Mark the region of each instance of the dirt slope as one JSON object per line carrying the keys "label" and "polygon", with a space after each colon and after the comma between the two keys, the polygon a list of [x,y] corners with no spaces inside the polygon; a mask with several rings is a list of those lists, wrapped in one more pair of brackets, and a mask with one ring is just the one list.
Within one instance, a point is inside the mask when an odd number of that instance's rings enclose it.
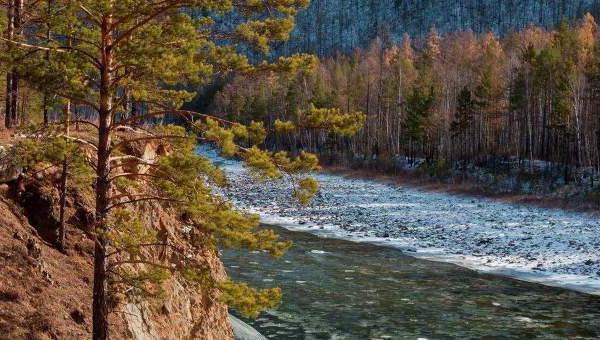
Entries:
{"label": "dirt slope", "polygon": [[[84,232],[91,229],[93,217],[90,201],[71,192],[67,201],[67,251],[63,254],[54,247],[58,224],[58,174],[47,173],[37,178],[0,185],[0,339],[82,339],[91,338],[92,268],[93,243]],[[163,285],[167,295],[160,301],[140,301],[122,303],[111,316],[111,339],[186,339],[225,340],[234,338],[229,320],[227,306],[220,301],[218,291],[197,289],[189,286],[175,276]],[[181,244],[186,241],[181,222],[172,211],[165,210],[156,204],[146,204],[140,207],[152,226],[163,235],[167,235],[173,244]],[[218,254],[212,249],[199,250],[194,255],[208,266],[216,279],[224,279],[226,274]],[[155,254],[148,254],[159,261],[167,261],[174,254],[169,254],[168,249],[157,249]],[[141,158],[154,153],[142,147]]]}
{"label": "dirt slope", "polygon": [[[90,253],[94,246],[90,241],[84,238],[81,232],[72,232],[69,245],[74,249],[66,256],[47,244],[42,240],[20,212],[19,208],[3,199],[0,203],[0,339],[74,339],[89,338],[91,333],[91,281],[92,265]],[[123,325],[119,325],[118,330],[122,334]]]}

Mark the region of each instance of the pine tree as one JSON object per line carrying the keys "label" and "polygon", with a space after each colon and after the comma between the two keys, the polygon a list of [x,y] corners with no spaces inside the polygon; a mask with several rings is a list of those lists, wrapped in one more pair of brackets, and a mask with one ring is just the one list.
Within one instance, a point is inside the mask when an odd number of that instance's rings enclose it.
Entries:
{"label": "pine tree", "polygon": [[425,139],[427,130],[427,119],[429,118],[434,100],[433,87],[428,90],[418,87],[414,87],[406,100],[406,119],[404,123],[404,138],[406,138],[408,142],[408,155],[411,160],[414,160],[414,151],[415,143],[422,143]]}
{"label": "pine tree", "polygon": [[[171,0],[167,1],[115,0],[55,0],[51,15],[43,17],[42,24],[28,26],[23,39],[7,39],[11,47],[40,57],[19,61],[30,84],[44,85],[46,91],[96,112],[96,120],[78,120],[90,129],[86,136],[71,137],[66,133],[54,133],[51,125],[41,139],[33,138],[20,147],[23,161],[47,161],[35,157],[33,150],[48,149],[49,158],[65,161],[67,151],[74,152],[66,143],[77,146],[93,165],[95,200],[95,232],[93,310],[93,339],[107,339],[109,334],[109,296],[131,292],[155,296],[160,296],[160,282],[172,275],[179,275],[191,282],[221,290],[227,302],[245,304],[239,307],[246,314],[255,315],[260,309],[273,306],[280,295],[277,290],[255,291],[242,284],[215,282],[201,263],[177,263],[167,267],[144,257],[143,248],[157,246],[158,240],[137,215],[134,207],[147,202],[159,202],[166,207],[178,210],[199,236],[187,249],[177,249],[183,254],[200,246],[223,246],[266,250],[278,257],[290,244],[280,241],[273,231],[256,231],[258,217],[237,212],[231,205],[212,193],[211,187],[227,184],[223,174],[206,159],[195,154],[196,134],[203,140],[216,144],[225,156],[239,156],[261,177],[276,178],[286,175],[296,178],[296,196],[303,203],[308,202],[317,189],[316,182],[307,175],[319,167],[315,156],[305,153],[293,157],[284,152],[271,153],[258,148],[268,133],[261,124],[253,123],[248,126],[178,108],[193,97],[194,93],[181,89],[186,85],[206,83],[214,74],[237,70],[248,73],[289,71],[309,67],[315,62],[312,56],[283,57],[275,64],[250,64],[247,58],[237,52],[238,43],[267,54],[270,42],[284,40],[293,27],[293,16],[308,4],[306,0],[278,0],[265,2],[235,3],[224,1]],[[124,152],[132,143],[161,142],[171,151],[151,165]],[[306,119],[343,134],[356,129],[343,126],[357,124],[341,115],[331,119],[326,117],[330,112],[314,110]],[[188,123],[189,130],[173,126],[141,130],[137,125],[165,115],[176,115]],[[233,14],[239,21],[233,29],[224,31],[214,25],[214,18]],[[145,109],[132,117],[124,109],[131,96]],[[150,167],[151,171],[123,171],[119,165],[126,161]],[[47,27],[52,27],[51,37],[41,40],[36,37],[48,35]],[[232,298],[241,294],[246,295],[243,301]],[[74,166],[70,172],[84,171]],[[142,180],[146,185],[136,186]],[[115,281],[114,273],[121,278]]]}
{"label": "pine tree", "polygon": [[459,94],[457,100],[457,107],[455,117],[450,128],[455,138],[459,138],[461,145],[465,145],[468,131],[472,124],[476,107],[475,99],[473,98],[471,90],[466,87],[464,87]]}

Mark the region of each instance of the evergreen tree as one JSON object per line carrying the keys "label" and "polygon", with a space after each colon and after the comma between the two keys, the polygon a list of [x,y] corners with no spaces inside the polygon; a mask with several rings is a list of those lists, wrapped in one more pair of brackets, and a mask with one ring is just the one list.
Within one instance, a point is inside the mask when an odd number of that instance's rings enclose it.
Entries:
{"label": "evergreen tree", "polygon": [[408,141],[408,152],[409,158],[414,159],[414,143],[422,143],[426,137],[427,127],[427,121],[430,115],[434,100],[433,87],[428,90],[418,87],[414,87],[406,99],[406,119],[404,123],[404,136]]}
{"label": "evergreen tree", "polygon": [[[179,109],[183,103],[192,99],[193,93],[180,89],[185,85],[206,83],[214,74],[238,70],[247,73],[289,71],[310,67],[315,60],[309,56],[282,58],[275,64],[251,65],[246,57],[238,53],[238,43],[267,54],[271,42],[285,39],[293,27],[293,18],[299,9],[308,5],[306,0],[283,0],[243,3],[224,1],[171,0],[167,1],[115,0],[54,0],[53,13],[43,18],[44,24],[28,27],[22,40],[8,39],[11,46],[31,54],[50,53],[50,58],[32,58],[23,66],[32,71],[25,75],[32,84],[43,84],[47,91],[95,111],[97,117],[92,121],[80,121],[93,131],[76,139],[65,134],[46,133],[56,141],[65,140],[74,142],[88,154],[94,170],[95,220],[94,284],[93,293],[93,339],[106,339],[109,334],[109,296],[127,292],[160,296],[160,282],[173,275],[181,276],[190,282],[222,290],[226,301],[238,306],[245,314],[254,315],[262,308],[273,306],[279,296],[278,290],[255,291],[242,284],[215,282],[202,264],[184,261],[166,267],[145,257],[143,249],[158,245],[156,237],[137,215],[134,207],[147,202],[159,202],[166,207],[178,210],[197,234],[187,249],[177,249],[183,254],[203,246],[220,244],[224,246],[267,250],[277,257],[289,246],[270,231],[256,231],[258,217],[236,212],[233,207],[212,193],[211,186],[226,184],[223,174],[205,159],[195,154],[196,138],[183,129],[171,126],[140,130],[139,124],[168,114],[180,116],[201,139],[217,144],[224,156],[238,155],[261,177],[278,178],[285,174],[297,178],[296,197],[305,204],[316,193],[317,185],[307,174],[319,167],[316,157],[305,153],[293,157],[284,152],[272,153],[258,149],[268,133],[261,124],[253,123],[248,126]],[[163,143],[170,152],[150,165],[150,171],[124,171],[120,165],[125,161],[147,166],[146,161],[127,154],[125,150],[132,144],[153,141]],[[341,115],[331,121],[327,111],[311,111],[310,122],[345,133],[349,130],[343,124],[357,124]],[[233,29],[225,30],[215,25],[215,18],[234,14],[238,23]],[[126,108],[131,96],[145,109],[132,116]],[[31,148],[23,147],[24,160],[34,153]],[[53,28],[49,39],[37,39],[46,35],[48,26]],[[147,183],[143,187],[135,186],[136,181]],[[48,148],[50,143],[37,144]],[[243,294],[244,300],[235,299]],[[115,281],[114,273],[121,278]]]}
{"label": "evergreen tree", "polygon": [[457,105],[455,117],[451,125],[451,130],[454,136],[462,138],[462,141],[464,144],[468,129],[471,127],[473,118],[476,105],[475,99],[473,99],[471,90],[466,87],[464,87],[459,94],[457,100]]}

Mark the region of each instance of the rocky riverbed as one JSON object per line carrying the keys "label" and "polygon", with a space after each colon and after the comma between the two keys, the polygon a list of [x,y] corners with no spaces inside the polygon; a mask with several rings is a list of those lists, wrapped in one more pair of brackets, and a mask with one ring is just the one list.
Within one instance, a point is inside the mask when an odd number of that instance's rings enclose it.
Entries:
{"label": "rocky riverbed", "polygon": [[260,214],[265,222],[278,224],[290,229],[306,231],[323,236],[389,245],[404,250],[408,255],[434,260],[454,263],[474,269],[591,293],[600,294],[600,218],[594,215],[503,203],[486,199],[420,191],[411,187],[393,186],[372,181],[322,174],[316,176],[321,186],[319,194],[309,207],[300,207],[292,198],[290,182],[282,181],[258,182],[248,174],[239,162],[221,159],[212,151],[203,148],[202,152],[221,165],[228,173],[232,184],[231,189],[222,192],[241,208]]}

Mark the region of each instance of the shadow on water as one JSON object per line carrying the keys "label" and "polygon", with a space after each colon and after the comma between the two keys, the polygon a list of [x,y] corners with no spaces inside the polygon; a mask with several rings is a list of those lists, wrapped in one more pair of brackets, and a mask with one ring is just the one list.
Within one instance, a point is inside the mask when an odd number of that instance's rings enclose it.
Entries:
{"label": "shadow on water", "polygon": [[258,287],[281,287],[284,294],[283,303],[278,310],[265,313],[249,324],[271,339],[405,339],[486,338],[491,339],[530,338],[600,338],[600,297],[480,273],[452,265],[416,259],[404,255],[398,250],[379,246],[318,237],[274,227],[284,238],[295,241],[294,247],[280,260],[272,260],[267,254],[225,251],[223,255],[229,274],[235,279],[249,282]]}

